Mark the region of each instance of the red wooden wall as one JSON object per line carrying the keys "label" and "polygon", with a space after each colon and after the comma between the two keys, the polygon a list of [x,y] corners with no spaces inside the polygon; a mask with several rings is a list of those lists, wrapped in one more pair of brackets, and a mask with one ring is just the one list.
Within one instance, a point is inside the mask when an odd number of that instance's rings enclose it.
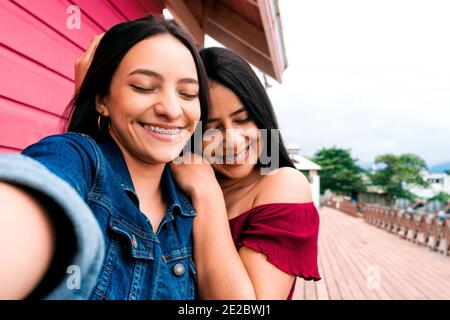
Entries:
{"label": "red wooden wall", "polygon": [[[140,17],[150,13],[162,13],[163,6],[161,0],[0,0],[0,152],[18,152],[27,146],[50,134],[58,133],[60,116],[73,95],[74,85],[74,62],[83,52],[95,35],[103,32],[115,24]],[[80,29],[69,29],[65,24],[71,13],[66,11],[70,5],[78,5],[81,11]]]}

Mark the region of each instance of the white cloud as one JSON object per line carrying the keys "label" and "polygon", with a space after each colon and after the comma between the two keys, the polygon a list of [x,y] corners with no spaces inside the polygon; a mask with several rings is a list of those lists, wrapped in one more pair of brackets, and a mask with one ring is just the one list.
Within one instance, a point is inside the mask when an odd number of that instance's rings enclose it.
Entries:
{"label": "white cloud", "polygon": [[274,84],[269,91],[286,141],[298,143],[306,155],[311,155],[319,148],[335,145],[352,149],[354,156],[365,162],[371,162],[377,154],[412,152],[421,156],[430,164],[450,160],[450,1],[424,0],[420,1],[408,0],[353,0],[328,1],[324,0],[279,0],[289,65],[285,72],[282,86]]}

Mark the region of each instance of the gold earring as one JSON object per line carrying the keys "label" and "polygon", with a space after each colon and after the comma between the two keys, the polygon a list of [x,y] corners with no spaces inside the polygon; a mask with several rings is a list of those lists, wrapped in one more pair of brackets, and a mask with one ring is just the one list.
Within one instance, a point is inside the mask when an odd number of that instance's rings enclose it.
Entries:
{"label": "gold earring", "polygon": [[[98,121],[98,126],[99,130],[101,133],[106,135],[108,132],[107,132],[105,133],[102,128],[102,125],[101,120],[102,116],[100,115],[99,114]],[[109,132],[110,127],[110,121],[108,121],[108,130]]]}

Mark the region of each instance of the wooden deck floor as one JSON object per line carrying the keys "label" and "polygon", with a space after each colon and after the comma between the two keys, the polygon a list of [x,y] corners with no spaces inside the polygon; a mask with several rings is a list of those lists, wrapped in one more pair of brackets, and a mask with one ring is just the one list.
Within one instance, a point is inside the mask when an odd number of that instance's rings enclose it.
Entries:
{"label": "wooden deck floor", "polygon": [[323,207],[320,211],[319,256],[319,268],[322,279],[316,282],[298,279],[293,299],[304,300],[318,300],[387,299],[450,299],[450,258],[408,241],[386,231],[369,224],[360,218],[355,218],[331,208]]}

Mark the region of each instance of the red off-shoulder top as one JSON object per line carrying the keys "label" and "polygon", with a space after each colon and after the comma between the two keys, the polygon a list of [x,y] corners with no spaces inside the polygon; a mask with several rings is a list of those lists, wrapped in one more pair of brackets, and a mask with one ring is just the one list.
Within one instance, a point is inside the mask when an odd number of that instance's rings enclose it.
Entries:
{"label": "red off-shoulder top", "polygon": [[[268,261],[284,272],[304,279],[317,281],[321,278],[318,271],[318,242],[319,220],[318,212],[312,201],[308,203],[274,203],[259,205],[229,220],[234,243],[237,249],[243,246],[250,248],[265,255]],[[291,301],[295,286],[295,280],[287,299]]]}

